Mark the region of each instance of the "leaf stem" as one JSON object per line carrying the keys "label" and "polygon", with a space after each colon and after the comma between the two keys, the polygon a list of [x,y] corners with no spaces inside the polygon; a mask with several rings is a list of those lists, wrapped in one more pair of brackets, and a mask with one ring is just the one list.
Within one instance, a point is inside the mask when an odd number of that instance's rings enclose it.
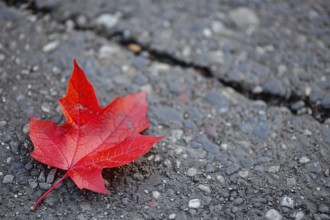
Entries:
{"label": "leaf stem", "polygon": [[31,208],[32,211],[34,211],[38,208],[37,207],[46,196],[53,190],[68,176],[68,172],[66,172],[64,176],[60,179],[48,190],[37,200]]}

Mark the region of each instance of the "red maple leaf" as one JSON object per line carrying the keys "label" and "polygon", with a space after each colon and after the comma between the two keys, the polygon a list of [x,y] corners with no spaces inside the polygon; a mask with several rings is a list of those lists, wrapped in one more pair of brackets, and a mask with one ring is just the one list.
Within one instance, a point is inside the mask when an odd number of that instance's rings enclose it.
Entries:
{"label": "red maple leaf", "polygon": [[102,177],[102,169],[120,166],[131,162],[149,151],[152,146],[163,137],[156,137],[138,134],[149,126],[149,122],[146,117],[148,106],[146,102],[146,94],[142,92],[135,94],[130,94],[123,98],[117,98],[104,108],[100,107],[92,85],[90,84],[83,71],[74,60],[74,69],[71,77],[68,83],[68,88],[66,96],[59,100],[61,108],[66,119],[66,124],[59,126],[51,121],[42,121],[31,116],[30,130],[29,135],[34,145],[34,149],[31,155],[34,159],[40,162],[63,170],[67,170],[66,174],[49,189],[32,207],[34,211],[39,203],[58,185],[68,176],[69,176],[80,189],[84,188],[96,192],[107,194],[108,192],[104,185],[104,181]]}

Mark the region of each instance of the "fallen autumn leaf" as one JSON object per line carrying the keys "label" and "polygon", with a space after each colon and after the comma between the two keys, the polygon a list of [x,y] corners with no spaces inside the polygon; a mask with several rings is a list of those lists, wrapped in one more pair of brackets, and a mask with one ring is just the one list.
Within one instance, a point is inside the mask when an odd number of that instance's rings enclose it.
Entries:
{"label": "fallen autumn leaf", "polygon": [[99,106],[93,87],[88,80],[84,72],[74,60],[74,69],[71,77],[68,83],[68,88],[66,96],[60,100],[60,106],[66,119],[66,123],[60,126],[50,121],[42,121],[30,116],[30,130],[29,135],[34,145],[34,149],[31,155],[34,159],[42,163],[67,171],[64,176],[53,185],[47,192],[43,194],[30,209],[35,210],[40,202],[67,177],[69,176],[80,189],[84,188],[96,192],[107,194],[108,192],[104,185],[104,181],[102,177],[102,169],[115,167],[123,165],[133,161],[148,152],[153,145],[163,138],[138,134],[149,126],[149,122],[146,117],[148,109],[145,92],[141,92],[136,94],[130,94],[123,98],[117,98],[104,108]]}

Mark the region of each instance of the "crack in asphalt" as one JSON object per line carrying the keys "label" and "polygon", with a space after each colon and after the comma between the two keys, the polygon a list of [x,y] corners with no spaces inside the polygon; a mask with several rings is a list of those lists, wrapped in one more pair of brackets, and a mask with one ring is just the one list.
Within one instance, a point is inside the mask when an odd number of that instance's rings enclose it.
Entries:
{"label": "crack in asphalt", "polygon": [[[197,72],[203,76],[207,78],[216,78],[222,84],[227,87],[230,87],[238,93],[251,100],[261,100],[265,102],[269,106],[276,106],[287,107],[294,115],[298,115],[300,113],[291,106],[299,101],[303,101],[307,109],[306,113],[310,114],[313,118],[321,123],[323,123],[326,119],[330,117],[330,112],[326,109],[321,106],[318,106],[310,102],[306,97],[300,96],[293,92],[292,91],[290,97],[284,97],[278,96],[265,92],[255,93],[249,88],[244,87],[242,84],[235,82],[229,81],[224,78],[216,77],[209,67],[197,65],[191,61],[191,63],[177,58],[165,52],[159,51],[152,48],[146,45],[140,44],[136,39],[132,38],[125,38],[124,34],[116,34],[120,36],[119,44],[138,55],[143,51],[148,52],[151,60],[169,64],[179,66],[183,68],[193,68]],[[136,45],[142,50],[136,51],[130,49],[131,45]]]}
{"label": "crack in asphalt", "polygon": [[[70,18],[75,22],[74,30],[79,31],[91,31],[101,37],[114,41],[124,48],[138,55],[142,52],[148,52],[150,60],[168,64],[173,66],[174,65],[184,68],[192,68],[198,73],[207,78],[216,78],[223,85],[231,88],[248,99],[251,100],[262,100],[269,106],[287,107],[293,115],[307,114],[311,115],[316,120],[322,124],[326,119],[330,118],[330,113],[329,109],[311,102],[308,98],[297,94],[293,90],[288,97],[277,96],[264,91],[260,93],[254,93],[251,89],[246,87],[242,84],[228,80],[224,78],[216,77],[209,67],[199,65],[193,62],[188,62],[172,55],[166,52],[153,49],[151,46],[142,44],[133,37],[126,37],[124,31],[117,31],[109,33],[101,30],[93,26],[79,26],[76,21],[76,15],[72,15]],[[7,5],[22,9],[30,10],[32,14],[41,15],[51,15],[52,8],[42,7],[38,7],[34,0],[3,0]],[[300,101],[304,102],[305,112],[301,113],[293,108],[293,105]],[[61,24],[66,23],[63,21],[55,21]],[[132,49],[132,45],[139,49]]]}

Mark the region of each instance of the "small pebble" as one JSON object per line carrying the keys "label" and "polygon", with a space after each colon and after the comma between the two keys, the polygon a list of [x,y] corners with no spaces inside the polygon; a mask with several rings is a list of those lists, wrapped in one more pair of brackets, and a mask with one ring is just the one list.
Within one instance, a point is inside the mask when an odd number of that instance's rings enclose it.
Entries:
{"label": "small pebble", "polygon": [[282,219],[282,215],[276,210],[275,209],[271,209],[267,211],[265,215],[266,219],[271,220],[280,220]]}
{"label": "small pebble", "polygon": [[32,188],[33,189],[37,187],[38,185],[38,184],[34,179],[30,179],[29,178],[28,183],[31,189]]}
{"label": "small pebble", "polygon": [[232,209],[233,214],[234,213],[238,212],[239,208],[238,210],[238,207],[234,206]]}
{"label": "small pebble", "polygon": [[294,187],[296,184],[296,179],[293,177],[289,178],[287,178],[287,186],[290,187]]}
{"label": "small pebble", "polygon": [[210,192],[211,194],[211,190],[209,186],[205,185],[199,185],[198,188],[202,191],[209,194]]}
{"label": "small pebble", "polygon": [[294,217],[295,217],[295,220],[303,220],[305,216],[303,212],[301,211],[300,211],[296,213]]}
{"label": "small pebble", "polygon": [[264,167],[259,165],[258,165],[253,168],[255,172],[259,173],[263,173],[264,171]]}
{"label": "small pebble", "polygon": [[11,136],[7,134],[4,134],[2,137],[2,141],[5,143],[9,143],[11,140]]}
{"label": "small pebble", "polygon": [[281,206],[289,207],[290,208],[294,208],[294,201],[291,197],[285,196],[284,196],[281,201]]}
{"label": "small pebble", "polygon": [[152,198],[156,199],[156,200],[160,199],[161,195],[158,191],[152,191]]}
{"label": "small pebble", "polygon": [[12,175],[5,175],[2,182],[5,184],[12,183],[14,179],[14,176]]}
{"label": "small pebble", "polygon": [[280,167],[281,166],[272,166],[268,168],[268,172],[273,173],[277,173],[279,171]]}
{"label": "small pebble", "polygon": [[38,181],[41,182],[45,182],[46,179],[44,171],[41,171],[40,175],[39,173]]}
{"label": "small pebble", "polygon": [[249,173],[249,171],[247,170],[241,170],[243,171],[239,171],[239,173],[238,173],[240,177],[244,178],[248,177]]}
{"label": "small pebble", "polygon": [[22,131],[25,135],[26,134],[29,132],[29,123],[28,123],[24,125]]}
{"label": "small pebble", "polygon": [[188,206],[189,208],[198,209],[201,205],[201,203],[199,199],[192,199],[191,201],[190,199]]}
{"label": "small pebble", "polygon": [[47,183],[43,182],[41,182],[40,184],[39,182],[39,187],[44,190],[47,190],[51,188],[52,184]]}
{"label": "small pebble", "polygon": [[225,182],[225,178],[223,176],[219,175],[215,178],[222,184],[226,183]]}
{"label": "small pebble", "polygon": [[306,169],[311,172],[316,173],[318,174],[322,172],[322,168],[319,162],[311,162],[313,163],[309,163],[306,165]]}
{"label": "small pebble", "polygon": [[4,54],[0,54],[0,61],[6,60],[5,59],[5,55]]}
{"label": "small pebble", "polygon": [[319,211],[322,213],[329,213],[329,207],[323,204],[322,203],[319,207]]}
{"label": "small pebble", "polygon": [[207,164],[205,168],[205,172],[208,173],[214,172],[215,168],[213,165],[209,164]]}
{"label": "small pebble", "polygon": [[141,173],[136,172],[138,173],[134,173],[133,175],[133,179],[136,180],[141,181],[145,178],[144,177]]}
{"label": "small pebble", "polygon": [[310,162],[310,159],[307,157],[304,156],[300,158],[299,162],[302,164],[304,164]]}
{"label": "small pebble", "polygon": [[169,215],[169,219],[171,219],[172,220],[176,218],[176,215],[177,214],[173,213]]}
{"label": "small pebble", "polygon": [[0,123],[0,127],[1,127],[7,124],[8,123],[4,120],[1,120]]}
{"label": "small pebble", "polygon": [[59,46],[60,42],[56,40],[54,41],[52,41],[43,46],[42,51],[45,52],[50,52],[54,50]]}
{"label": "small pebble", "polygon": [[193,168],[190,168],[188,169],[186,175],[187,173],[187,176],[193,177],[197,175],[197,170],[196,169],[192,167]]}
{"label": "small pebble", "polygon": [[116,14],[102,14],[97,18],[95,23],[96,23],[97,26],[107,28],[105,29],[110,29],[114,27],[118,23],[121,16],[122,15],[118,13]]}
{"label": "small pebble", "polygon": [[241,205],[244,201],[244,199],[242,198],[238,198],[234,200],[234,204],[239,205]]}
{"label": "small pebble", "polygon": [[122,200],[122,204],[126,206],[127,205],[129,204],[130,200],[127,198],[123,198]]}
{"label": "small pebble", "polygon": [[54,169],[51,170],[48,175],[46,181],[48,183],[53,183],[55,176],[55,175],[57,171],[58,170],[54,168]]}
{"label": "small pebble", "polygon": [[230,165],[232,166],[227,167],[225,171],[227,175],[230,175],[234,173],[240,169],[240,165],[235,163],[235,164]]}
{"label": "small pebble", "polygon": [[43,103],[41,107],[41,110],[44,112],[49,113],[50,111],[50,107],[48,103]]}
{"label": "small pebble", "polygon": [[171,141],[175,143],[182,138],[183,134],[183,131],[178,129],[175,129],[171,131],[171,134],[169,138]]}

